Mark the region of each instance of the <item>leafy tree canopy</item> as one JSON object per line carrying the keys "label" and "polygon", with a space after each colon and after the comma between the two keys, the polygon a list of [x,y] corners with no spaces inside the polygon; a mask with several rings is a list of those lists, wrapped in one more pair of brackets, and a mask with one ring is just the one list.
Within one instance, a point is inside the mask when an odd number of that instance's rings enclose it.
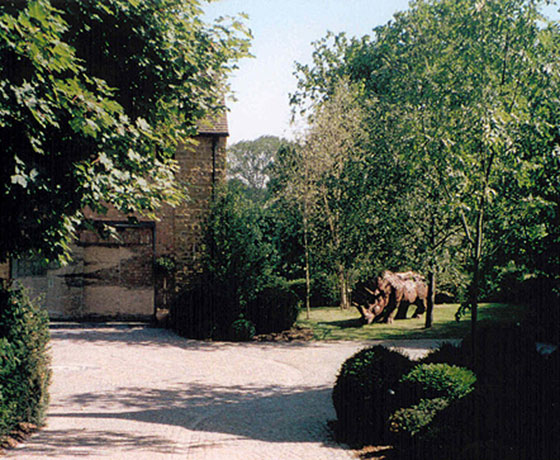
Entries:
{"label": "leafy tree canopy", "polygon": [[264,190],[269,179],[269,170],[276,157],[278,151],[287,141],[272,135],[265,135],[253,140],[243,140],[229,146],[227,151],[228,169],[228,176],[232,179],[238,179],[245,185],[254,190]]}
{"label": "leafy tree canopy", "polygon": [[126,214],[149,214],[163,202],[175,204],[182,198],[182,189],[172,181],[177,166],[173,158],[176,145],[196,132],[196,122],[207,114],[220,109],[227,86],[225,79],[237,59],[247,55],[250,34],[238,20],[207,25],[200,20],[201,11],[198,0],[5,0],[0,5],[0,131],[3,154],[3,166],[0,172],[0,214],[3,218],[3,237],[0,244],[0,260],[32,250],[47,258],[62,257],[68,253],[68,244],[84,220],[83,208],[102,213],[109,205]]}

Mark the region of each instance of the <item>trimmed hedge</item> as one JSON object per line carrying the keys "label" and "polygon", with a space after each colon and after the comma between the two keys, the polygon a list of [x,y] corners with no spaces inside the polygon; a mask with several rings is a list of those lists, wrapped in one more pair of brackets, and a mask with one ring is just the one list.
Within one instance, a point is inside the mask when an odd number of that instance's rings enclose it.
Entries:
{"label": "trimmed hedge", "polygon": [[382,346],[375,346],[360,351],[344,362],[339,373],[333,390],[332,397],[338,420],[338,434],[343,441],[359,444],[382,442],[387,439],[387,419],[397,406],[394,396],[400,378],[411,370],[413,362],[398,352],[389,350]]}
{"label": "trimmed hedge", "polygon": [[407,406],[415,403],[423,399],[443,398],[450,399],[458,399],[465,396],[473,390],[476,377],[474,373],[468,369],[443,363],[438,364],[420,364],[416,366],[406,375],[401,378],[399,389],[399,397],[402,397],[403,405]]}
{"label": "trimmed hedge", "polygon": [[36,307],[22,289],[0,287],[0,437],[4,437],[20,423],[24,422],[39,425],[43,423],[48,402],[48,386],[50,382],[50,359],[47,353],[47,347],[49,339],[48,320],[46,312]]}
{"label": "trimmed hedge", "polygon": [[[472,351],[472,337],[467,337],[457,352],[461,360],[476,372],[477,378],[476,388],[466,396],[450,402],[449,406],[437,413],[430,423],[423,425],[416,433],[408,454],[410,458],[431,460],[466,459],[520,459],[550,460],[560,458],[560,400],[559,351],[543,358],[536,351],[534,338],[518,326],[481,326],[477,331],[475,355]],[[447,353],[453,358],[458,357],[453,353]]]}
{"label": "trimmed hedge", "polygon": [[444,409],[453,401],[464,397],[473,391],[476,378],[473,372],[468,369],[443,363],[435,364],[419,364],[401,378],[397,397],[402,408],[393,413],[389,420],[389,428],[392,442],[401,449],[408,449],[414,444],[416,434],[424,427],[429,425],[436,414]]}
{"label": "trimmed hedge", "polygon": [[443,398],[425,399],[421,399],[419,403],[409,407],[399,409],[392,414],[389,419],[388,424],[392,442],[401,448],[408,447],[412,444],[415,435],[432,421],[436,414],[446,408],[449,404],[449,399]]}
{"label": "trimmed hedge", "polygon": [[248,303],[246,309],[246,316],[254,323],[257,334],[265,334],[273,332],[279,332],[290,329],[296,321],[299,310],[299,299],[286,281],[279,279],[274,284],[270,284],[266,286],[256,294],[255,298]]}

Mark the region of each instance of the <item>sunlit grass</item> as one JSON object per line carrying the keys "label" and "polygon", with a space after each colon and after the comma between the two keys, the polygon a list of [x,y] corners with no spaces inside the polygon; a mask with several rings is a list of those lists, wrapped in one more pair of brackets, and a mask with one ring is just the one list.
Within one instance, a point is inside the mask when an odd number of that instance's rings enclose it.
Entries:
{"label": "sunlit grass", "polygon": [[[434,323],[431,329],[424,329],[425,316],[415,319],[395,320],[393,324],[381,324],[361,325],[359,312],[354,308],[347,310],[342,310],[337,307],[328,307],[312,308],[309,320],[306,320],[306,311],[301,311],[296,325],[313,328],[315,340],[374,340],[397,339],[448,338],[462,338],[470,329],[470,313],[457,322],[454,316],[459,306],[455,304],[449,305],[436,305],[434,312]],[[517,306],[506,304],[480,304],[479,309],[479,323],[493,322],[504,323],[514,323],[522,320],[526,313],[526,307]],[[409,311],[409,316],[414,312],[414,305]]]}

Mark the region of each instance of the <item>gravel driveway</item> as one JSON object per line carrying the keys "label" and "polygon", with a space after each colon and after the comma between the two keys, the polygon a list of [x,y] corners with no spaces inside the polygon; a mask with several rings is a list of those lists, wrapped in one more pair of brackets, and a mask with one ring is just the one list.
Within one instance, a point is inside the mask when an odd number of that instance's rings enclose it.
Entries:
{"label": "gravel driveway", "polygon": [[[331,440],[327,422],[335,418],[330,396],[337,372],[345,359],[370,342],[244,343],[210,343],[183,339],[166,330],[140,326],[88,326],[56,325],[52,330],[53,382],[51,388],[51,403],[46,427],[17,448],[8,452],[5,458],[40,459],[105,458],[109,459],[284,460],[314,460],[354,458],[353,451]],[[401,347],[407,353],[417,356],[436,345],[435,341],[403,341],[385,344]]]}

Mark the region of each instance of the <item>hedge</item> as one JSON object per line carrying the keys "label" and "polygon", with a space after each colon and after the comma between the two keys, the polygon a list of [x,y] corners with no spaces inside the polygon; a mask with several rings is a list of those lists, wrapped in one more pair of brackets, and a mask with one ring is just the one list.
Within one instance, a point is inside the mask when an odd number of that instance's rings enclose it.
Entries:
{"label": "hedge", "polygon": [[48,318],[46,313],[33,304],[23,289],[1,287],[0,288],[0,437],[6,436],[20,423],[31,423],[39,426],[43,424],[48,401],[48,387],[51,375],[50,359],[47,353],[47,346],[49,341]]}

